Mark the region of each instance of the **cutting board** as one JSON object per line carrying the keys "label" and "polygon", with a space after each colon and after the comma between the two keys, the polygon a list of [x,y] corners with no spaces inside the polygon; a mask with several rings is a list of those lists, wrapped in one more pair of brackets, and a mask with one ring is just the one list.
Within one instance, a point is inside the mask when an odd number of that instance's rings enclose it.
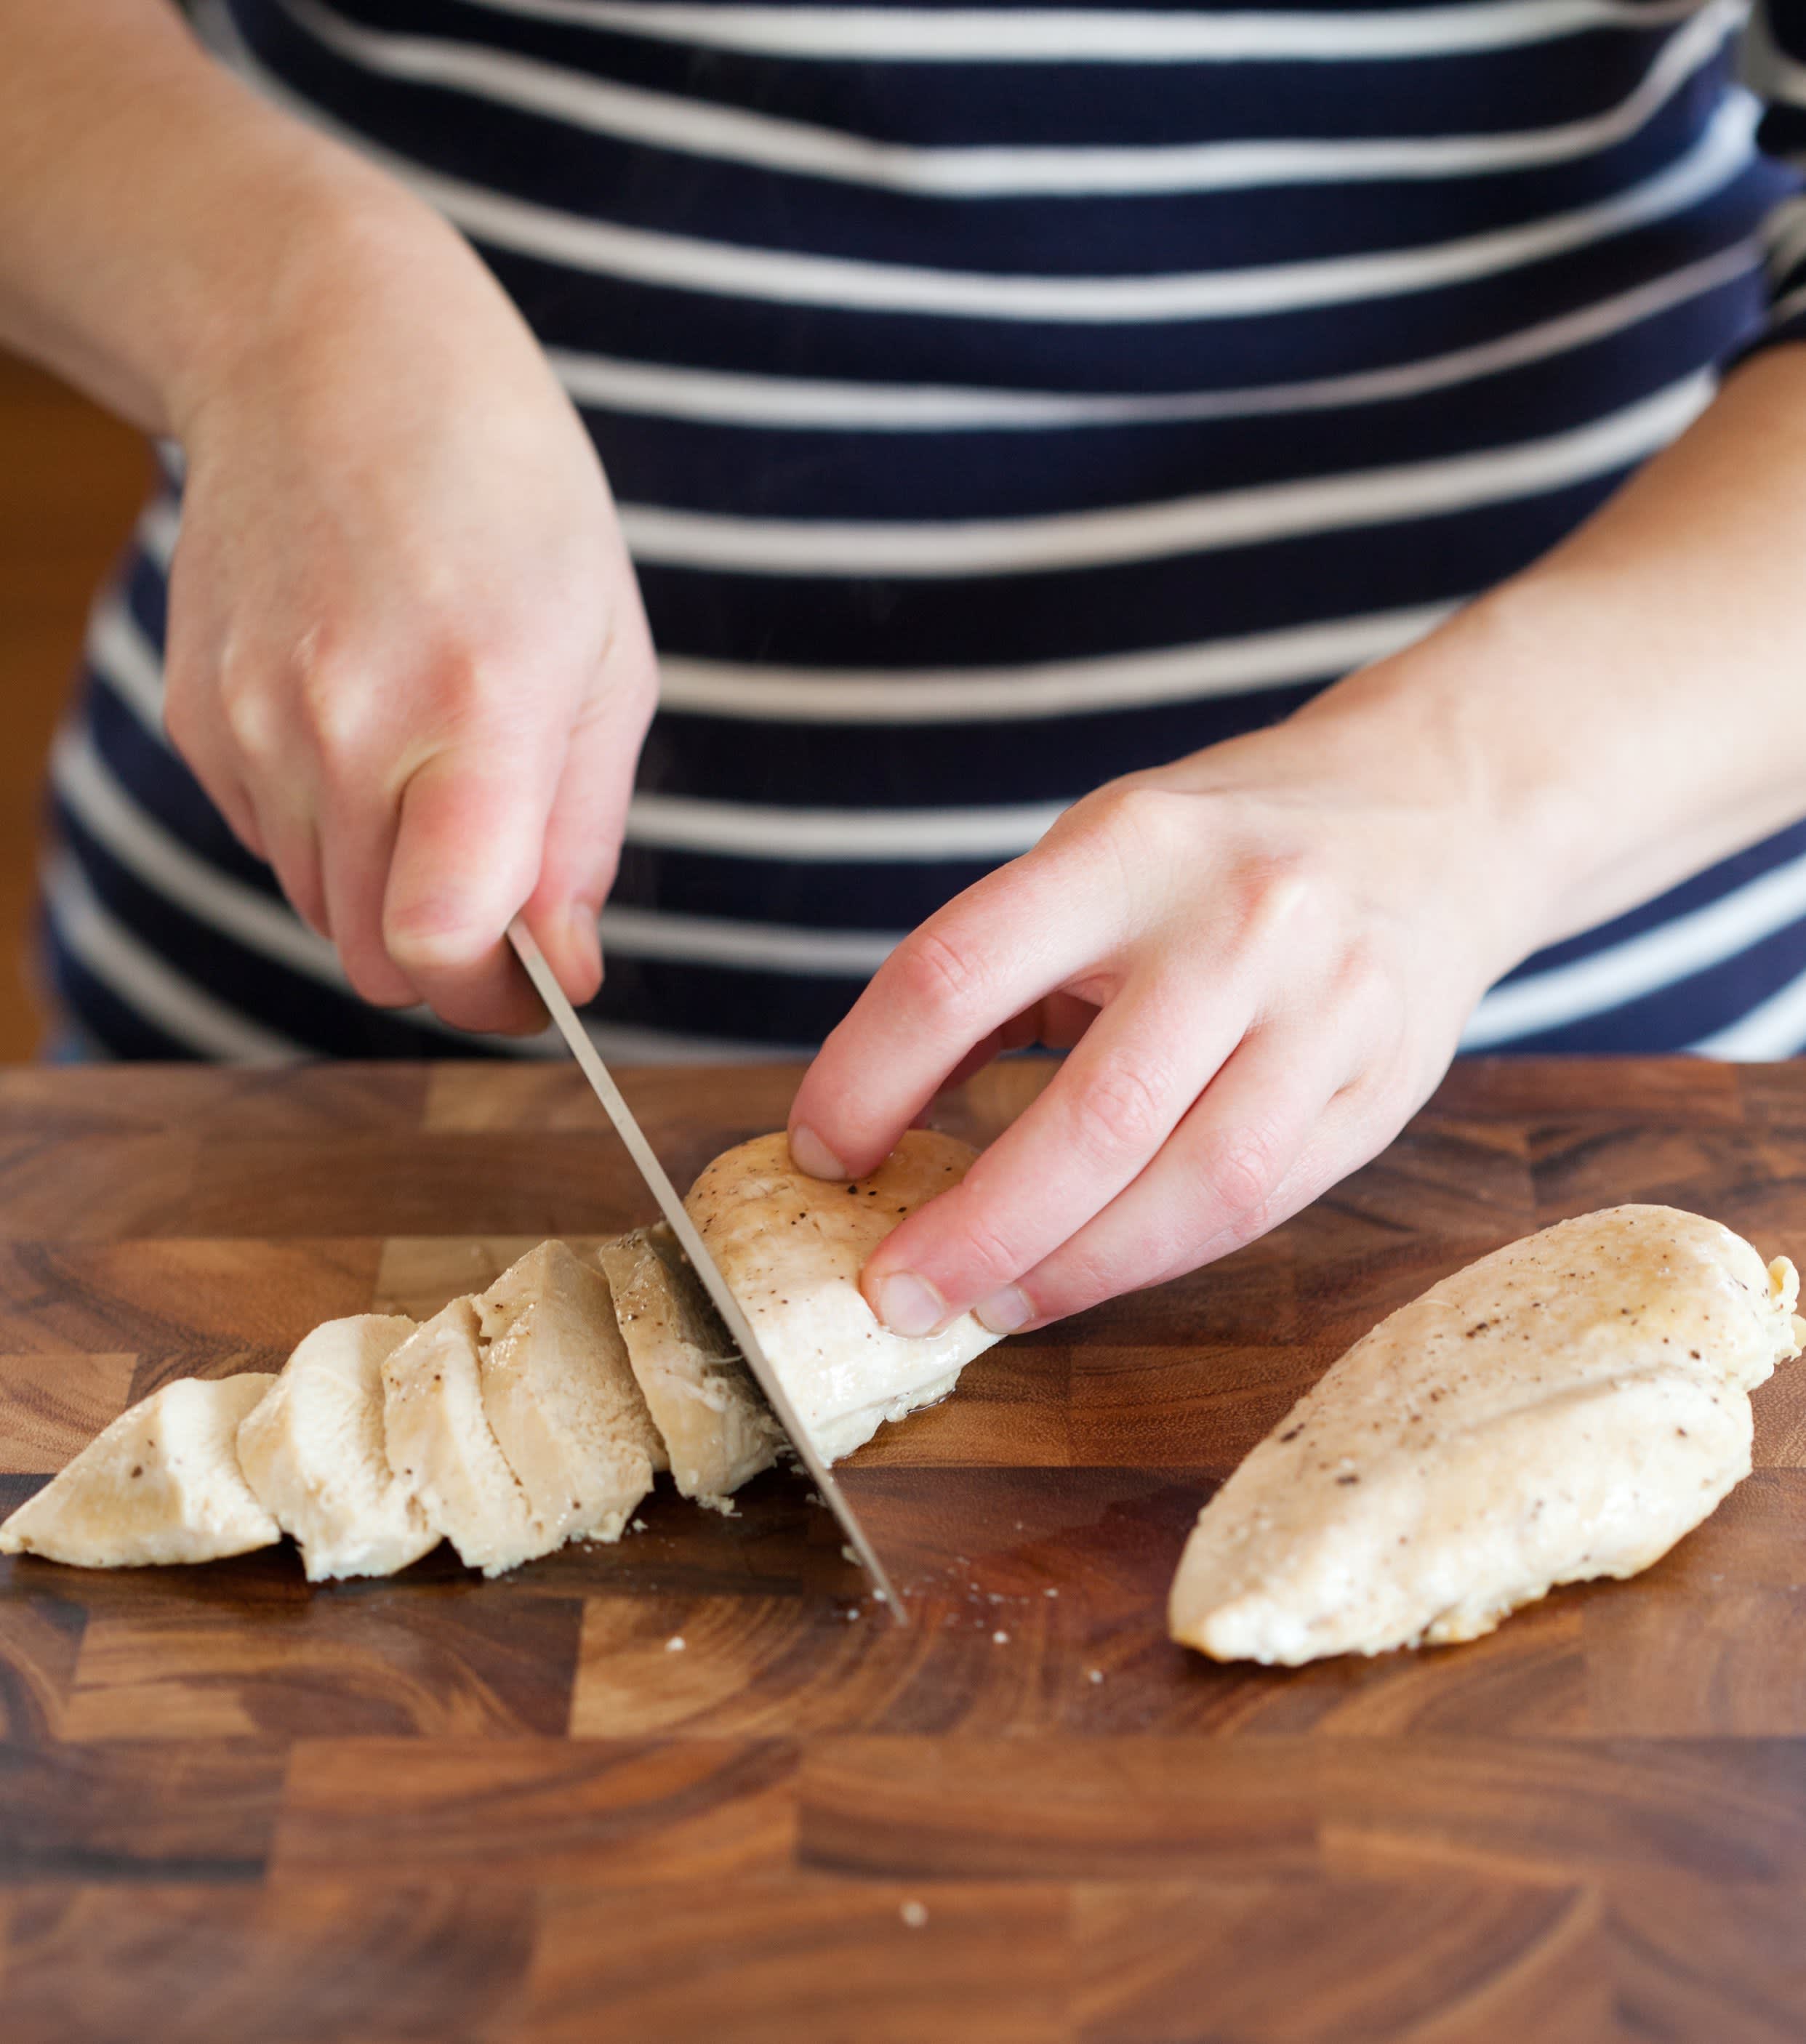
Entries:
{"label": "cutting board", "polygon": [[[10,2044],[574,2040],[973,2044],[1350,2044],[1350,2040],[1797,2040],[1806,2022],[1806,1361],[1758,1393],[1756,1472],[1709,1523],[1639,1581],[1562,1591],[1476,1645],[1279,1673],[1208,1666],[1164,1639],[1163,1593],[1199,1503],[1342,1350],[1386,1312],[1461,1262],[1555,1218],[1631,1199],[1692,1206],[1806,1262],[1806,1067],[1504,1061],[1463,1066],[1386,1155],[1274,1235],[1216,1267],[991,1352],[947,1404],[888,1431],[844,1469],[916,1615],[903,1632],[872,1604],[804,1483],[773,1474],[724,1520],[659,1493],[619,1548],[571,1551],[488,1585],[437,1557],[394,1581],[309,1589],[286,1550],[201,1570],[92,1573],[0,1562],[0,2030]],[[648,1219],[647,1204],[574,1070],[494,1066],[0,1074],[0,1505],[21,1500],[127,1402],[180,1375],[273,1368],[316,1321],[374,1307],[428,1312],[550,1233],[589,1240]],[[680,1182],[728,1143],[782,1123],[795,1073],[775,1068],[629,1074],[627,1090]],[[987,1075],[948,1124],[989,1135],[1031,1097],[1043,1068],[1016,1063]]]}

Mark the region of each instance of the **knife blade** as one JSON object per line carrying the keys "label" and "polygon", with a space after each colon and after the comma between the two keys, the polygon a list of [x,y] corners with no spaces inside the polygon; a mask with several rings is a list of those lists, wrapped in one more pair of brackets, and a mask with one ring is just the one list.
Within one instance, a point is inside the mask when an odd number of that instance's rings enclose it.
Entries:
{"label": "knife blade", "polygon": [[812,1443],[758,1337],[686,1210],[672,1184],[525,924],[518,916],[509,925],[508,937],[540,997],[738,1347],[756,1383],[881,1599],[899,1625],[909,1624],[908,1614],[867,1535],[827,1464]]}

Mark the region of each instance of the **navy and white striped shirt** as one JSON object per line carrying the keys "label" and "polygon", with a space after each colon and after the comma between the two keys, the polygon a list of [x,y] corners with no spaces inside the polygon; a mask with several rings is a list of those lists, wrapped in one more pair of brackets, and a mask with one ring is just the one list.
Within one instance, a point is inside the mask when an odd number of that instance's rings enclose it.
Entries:
{"label": "navy and white striped shirt", "polygon": [[[662,690],[604,932],[609,977],[591,1019],[601,1047],[624,1055],[744,1055],[818,1041],[898,937],[1100,782],[1266,724],[1543,553],[1707,402],[1717,367],[1764,333],[1806,338],[1806,209],[1785,158],[1806,159],[1806,0],[1774,0],[1762,106],[1736,80],[1742,8],[1725,0],[1492,0],[1332,6],[740,4],[740,0],[215,0],[200,22],[215,52],[271,98],[359,145],[463,229],[528,318],[593,433],[616,493],[662,661]],[[79,1030],[123,1056],[421,1055],[472,1047],[428,1018],[369,1011],[211,808],[162,736],[160,651],[179,496],[173,478],[93,619],[83,697],[56,746],[47,924],[54,982]],[[1806,1045],[1806,822],[1527,964],[1486,998],[1470,1046],[1788,1055]]]}

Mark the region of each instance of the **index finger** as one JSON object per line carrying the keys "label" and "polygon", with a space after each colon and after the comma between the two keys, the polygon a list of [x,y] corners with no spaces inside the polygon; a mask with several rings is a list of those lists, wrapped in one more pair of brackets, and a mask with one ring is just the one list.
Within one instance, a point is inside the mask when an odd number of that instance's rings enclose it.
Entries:
{"label": "index finger", "polygon": [[828,1179],[859,1177],[881,1163],[936,1092],[976,1048],[1095,959],[1099,881],[1086,864],[1044,846],[986,876],[921,925],[890,955],[817,1055],[797,1093],[789,1122],[793,1155],[799,1168]]}
{"label": "index finger", "polygon": [[1017,1282],[1093,1223],[1099,1213],[1142,1175],[1240,1040],[1251,1016],[1247,991],[1232,968],[1205,1000],[1183,975],[1139,974],[1102,1012],[1049,1084],[974,1164],[963,1180],[907,1218],[875,1249],[861,1274],[862,1289],[882,1320],[898,1334],[926,1335],[974,1307],[997,1332],[1009,1331],[1036,1316]]}

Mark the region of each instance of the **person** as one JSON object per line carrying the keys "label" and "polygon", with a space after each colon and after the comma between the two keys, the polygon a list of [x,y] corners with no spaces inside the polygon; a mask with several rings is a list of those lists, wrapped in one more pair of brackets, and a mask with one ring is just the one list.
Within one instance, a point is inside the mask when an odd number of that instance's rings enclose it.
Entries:
{"label": "person", "polygon": [[1806,147],[1806,6],[1774,0],[1766,115],[1734,78],[1738,13],[1720,0],[1477,0],[1343,10],[787,5],[671,0],[211,0],[190,29],[150,0],[0,0],[0,332],[159,440],[170,474],[90,632],[86,691],[56,745],[45,912],[52,976],[69,1027],[106,1055],[436,1055],[543,1021],[501,939],[521,909],[605,1048],[627,1056],[814,1050],[791,1124],[798,1163],[831,1178],[870,1168],[943,1085],[1032,1041],[1066,1051],[1058,1075],[964,1181],[894,1233],[864,1279],[883,1318],[914,1333],[973,1305],[997,1328],[1030,1327],[1201,1263],[1274,1225],[1385,1145],[1462,1047],[1791,1055],[1806,1039],[1805,232],[1788,151]]}

